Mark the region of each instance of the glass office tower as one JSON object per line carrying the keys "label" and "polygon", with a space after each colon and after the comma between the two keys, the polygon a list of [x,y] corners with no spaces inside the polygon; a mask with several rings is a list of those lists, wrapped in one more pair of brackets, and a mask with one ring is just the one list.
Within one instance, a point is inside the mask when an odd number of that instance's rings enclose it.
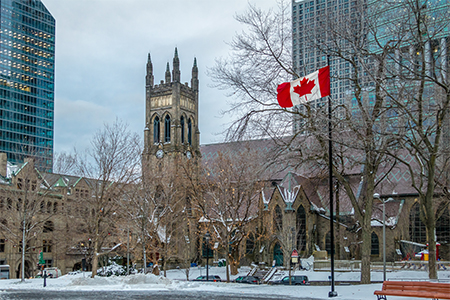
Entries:
{"label": "glass office tower", "polygon": [[22,162],[24,157],[31,156],[35,157],[37,166],[42,170],[51,171],[52,167],[54,119],[54,75],[55,41],[55,20],[40,0],[0,0],[1,11],[0,46],[0,152],[7,153],[8,160],[12,162]]}
{"label": "glass office tower", "polygon": [[[350,15],[357,5],[357,1],[347,0],[292,0],[292,20],[293,36],[292,47],[294,70],[301,77],[311,73],[327,65],[327,58],[326,54],[317,49],[312,41],[316,40],[322,32],[318,30],[327,19],[327,15],[333,13],[341,17],[346,15],[350,20]],[[342,105],[348,96],[347,92],[351,86],[350,79],[351,71],[349,63],[341,59],[332,57],[330,61],[331,81],[331,96],[334,105]],[[320,109],[327,106],[327,97],[308,102],[312,108]],[[295,117],[293,131],[296,132],[304,133],[303,128],[304,120],[297,115]],[[342,117],[343,111],[339,109],[335,112],[337,118]],[[306,110],[303,105],[300,105],[296,108],[302,113]]]}

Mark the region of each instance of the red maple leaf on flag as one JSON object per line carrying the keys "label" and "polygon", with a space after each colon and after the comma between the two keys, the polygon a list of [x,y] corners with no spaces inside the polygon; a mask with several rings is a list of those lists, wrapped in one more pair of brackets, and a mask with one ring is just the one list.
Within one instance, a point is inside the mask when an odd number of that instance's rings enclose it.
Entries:
{"label": "red maple leaf on flag", "polygon": [[304,77],[300,82],[300,85],[295,86],[294,88],[294,92],[298,94],[299,94],[300,97],[305,96],[307,95],[305,94],[312,94],[311,90],[315,87],[315,83],[314,80],[310,81],[309,78]]}

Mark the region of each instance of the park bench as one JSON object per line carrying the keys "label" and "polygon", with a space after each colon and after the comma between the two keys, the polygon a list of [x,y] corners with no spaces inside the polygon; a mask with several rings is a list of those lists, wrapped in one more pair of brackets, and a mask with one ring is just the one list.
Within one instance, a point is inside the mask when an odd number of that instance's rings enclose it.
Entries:
{"label": "park bench", "polygon": [[435,299],[450,299],[450,283],[446,283],[423,281],[383,281],[382,291],[375,291],[374,294],[378,296],[378,300],[382,299],[386,300],[386,295],[392,296],[415,297]]}

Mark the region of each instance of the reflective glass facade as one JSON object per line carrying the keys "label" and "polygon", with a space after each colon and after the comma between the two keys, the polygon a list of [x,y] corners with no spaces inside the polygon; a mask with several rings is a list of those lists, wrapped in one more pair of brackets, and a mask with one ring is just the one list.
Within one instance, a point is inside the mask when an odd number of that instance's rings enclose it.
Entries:
{"label": "reflective glass facade", "polygon": [[35,156],[40,169],[50,171],[52,167],[54,120],[54,65],[55,43],[55,20],[40,0],[0,0],[1,13],[0,42],[0,151],[7,153],[8,160],[14,162],[21,162],[25,156],[30,155]]}
{"label": "reflective glass facade", "polygon": [[[323,26],[328,16],[333,15],[341,17],[344,16],[350,19],[350,15],[355,9],[358,1],[350,0],[292,0],[292,25],[293,35],[292,48],[294,69],[300,77],[307,75],[327,65],[327,55],[313,46],[316,40],[320,39],[320,35],[323,34]],[[333,56],[330,61],[331,81],[331,96],[334,104],[342,105],[347,97],[346,92],[350,89],[351,85],[349,78],[351,74],[351,71],[349,63]],[[306,122],[296,114],[295,118],[293,132],[305,133],[302,128]],[[318,110],[327,105],[327,97],[308,102],[310,106]],[[336,111],[336,117],[342,117],[344,112],[338,108]],[[301,114],[305,112],[305,108],[302,104],[297,107]]]}

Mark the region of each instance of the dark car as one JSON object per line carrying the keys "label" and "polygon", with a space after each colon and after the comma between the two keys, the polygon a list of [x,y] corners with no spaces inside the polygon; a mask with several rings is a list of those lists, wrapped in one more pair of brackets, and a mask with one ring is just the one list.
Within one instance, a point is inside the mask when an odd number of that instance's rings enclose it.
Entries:
{"label": "dark car", "polygon": [[207,276],[200,276],[193,280],[194,281],[206,281],[217,282],[221,282],[221,278],[217,275],[208,275],[208,279],[207,281]]}
{"label": "dark car", "polygon": [[[309,281],[307,276],[301,275],[299,276],[291,276],[291,285],[304,285],[309,284]],[[289,276],[286,276],[279,280],[271,282],[269,283],[271,284],[276,284],[289,285]]]}
{"label": "dark car", "polygon": [[258,277],[252,276],[238,276],[234,281],[234,282],[239,283],[256,284],[260,284],[260,279]]}

